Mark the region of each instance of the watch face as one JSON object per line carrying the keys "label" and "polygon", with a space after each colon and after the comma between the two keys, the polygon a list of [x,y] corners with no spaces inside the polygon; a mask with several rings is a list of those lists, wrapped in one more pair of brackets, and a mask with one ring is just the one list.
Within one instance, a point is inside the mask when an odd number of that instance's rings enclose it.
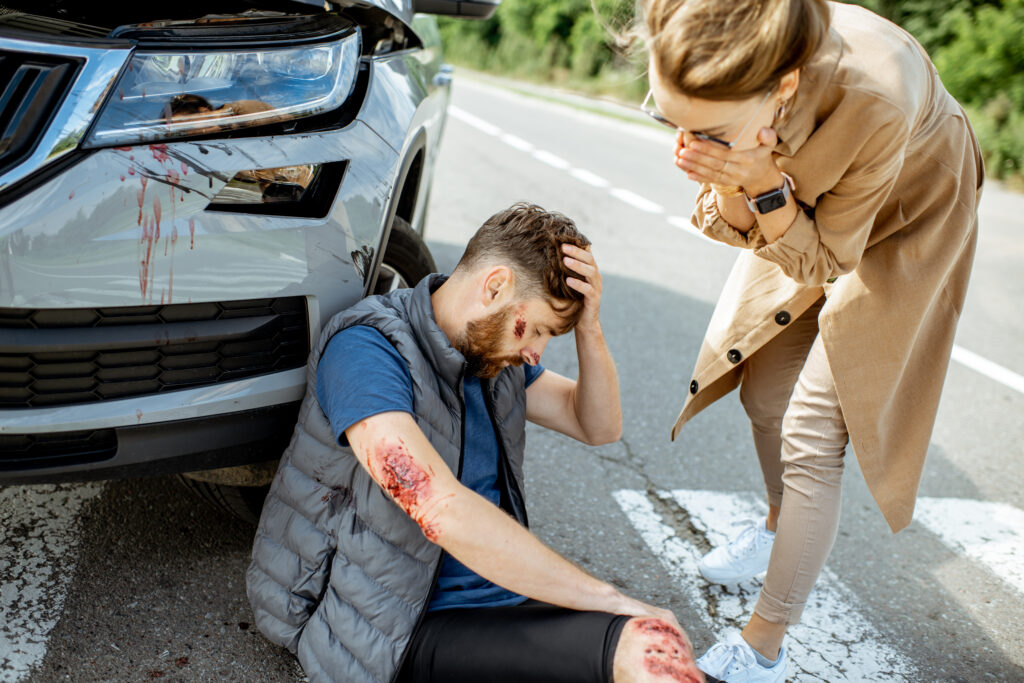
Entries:
{"label": "watch face", "polygon": [[785,206],[787,202],[786,195],[782,189],[778,189],[759,196],[755,199],[756,205],[759,213],[764,214],[781,208]]}

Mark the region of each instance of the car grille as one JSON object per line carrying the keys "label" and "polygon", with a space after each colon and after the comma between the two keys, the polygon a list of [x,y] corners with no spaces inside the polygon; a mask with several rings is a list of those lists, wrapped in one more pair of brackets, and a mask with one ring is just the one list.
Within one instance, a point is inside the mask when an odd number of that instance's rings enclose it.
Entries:
{"label": "car grille", "polygon": [[79,63],[72,60],[8,51],[0,51],[0,175],[22,161],[32,153],[48,126],[52,116],[65,96]]}
{"label": "car grille", "polygon": [[304,366],[309,349],[309,325],[304,297],[274,299],[154,306],[88,309],[0,309],[0,409],[69,405],[151,394],[220,383]]}
{"label": "car grille", "polygon": [[101,430],[66,432],[47,434],[6,435],[0,434],[0,472],[23,469],[27,467],[50,467],[100,461],[113,457],[117,451],[117,439],[114,428]]}

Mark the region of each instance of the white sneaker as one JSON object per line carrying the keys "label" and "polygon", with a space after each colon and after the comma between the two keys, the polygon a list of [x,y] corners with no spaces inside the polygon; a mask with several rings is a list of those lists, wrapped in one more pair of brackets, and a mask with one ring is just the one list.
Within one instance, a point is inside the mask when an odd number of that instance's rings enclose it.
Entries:
{"label": "white sneaker", "polygon": [[699,570],[702,576],[710,582],[729,585],[746,582],[767,570],[775,533],[768,531],[765,526],[765,519],[757,521],[749,520],[733,525],[744,525],[744,529],[727,543],[714,549],[702,558],[699,564]]}
{"label": "white sneaker", "polygon": [[758,663],[754,651],[738,632],[728,633],[725,641],[717,643],[697,660],[698,667],[706,674],[717,678],[728,683],[781,683],[785,681],[786,664],[784,647],[780,649],[780,655],[773,667],[767,668]]}

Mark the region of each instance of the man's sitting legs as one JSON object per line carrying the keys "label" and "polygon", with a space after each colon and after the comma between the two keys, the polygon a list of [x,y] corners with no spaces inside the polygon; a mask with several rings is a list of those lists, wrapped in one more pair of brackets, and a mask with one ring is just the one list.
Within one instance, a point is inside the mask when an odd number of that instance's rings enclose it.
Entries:
{"label": "man's sitting legs", "polygon": [[521,683],[541,680],[547,683],[612,683],[683,682],[698,681],[689,672],[693,671],[693,654],[689,642],[668,622],[652,618],[634,618],[602,612],[572,610],[532,600],[520,605],[505,607],[442,610],[429,613],[414,636],[398,683]]}

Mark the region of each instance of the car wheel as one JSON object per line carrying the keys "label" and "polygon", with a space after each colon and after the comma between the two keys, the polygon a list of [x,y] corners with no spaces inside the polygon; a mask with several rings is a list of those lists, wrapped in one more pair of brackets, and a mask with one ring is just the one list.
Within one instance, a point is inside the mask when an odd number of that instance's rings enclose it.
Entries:
{"label": "car wheel", "polygon": [[[413,230],[409,222],[395,215],[373,294],[383,294],[393,290],[413,286],[437,269],[432,256],[420,235]],[[200,471],[193,476],[187,474],[177,475],[187,488],[200,498],[242,520],[254,525],[258,523],[264,500],[270,488],[269,483],[258,485],[238,485],[219,483],[208,480],[224,477],[210,477]],[[253,475],[257,469],[264,473],[263,478],[271,478],[277,463],[272,461],[269,471],[262,464],[228,469],[233,470],[243,470],[247,476]]]}
{"label": "car wheel", "polygon": [[395,215],[387,246],[378,273],[374,294],[383,294],[396,289],[415,286],[422,278],[434,272],[436,267],[429,250],[420,236],[404,218]]}

